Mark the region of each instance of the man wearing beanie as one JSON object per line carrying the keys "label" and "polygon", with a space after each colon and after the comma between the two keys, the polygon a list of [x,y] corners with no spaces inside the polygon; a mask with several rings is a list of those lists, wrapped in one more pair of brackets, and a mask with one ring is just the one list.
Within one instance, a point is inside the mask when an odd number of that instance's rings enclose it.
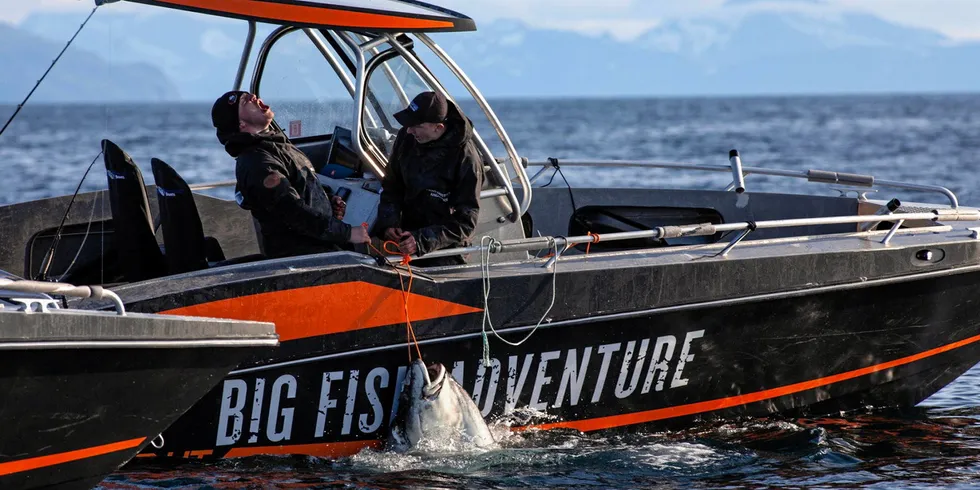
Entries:
{"label": "man wearing beanie", "polygon": [[261,99],[247,92],[234,91],[223,94],[212,106],[212,120],[218,139],[232,157],[236,158],[236,200],[243,209],[249,210],[260,226],[265,255],[274,258],[319,253],[340,250],[342,245],[348,243],[364,243],[370,240],[364,227],[347,225],[342,220],[345,208],[343,200],[336,196],[329,197],[317,179],[314,168],[305,154],[288,141],[282,133],[271,128],[274,113]]}
{"label": "man wearing beanie", "polygon": [[[478,221],[480,193],[482,189],[484,162],[474,142],[472,122],[440,93],[424,92],[415,97],[409,107],[393,115],[403,127],[397,135],[386,170],[375,230],[386,240],[397,242],[402,253],[421,256],[436,250],[469,245]],[[464,263],[461,256],[419,260],[412,263],[422,266],[452,265]]]}

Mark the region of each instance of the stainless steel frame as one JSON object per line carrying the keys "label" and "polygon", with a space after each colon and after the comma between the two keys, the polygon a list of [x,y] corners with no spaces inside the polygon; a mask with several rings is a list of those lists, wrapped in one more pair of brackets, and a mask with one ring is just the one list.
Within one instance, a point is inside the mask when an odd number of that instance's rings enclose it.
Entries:
{"label": "stainless steel frame", "polygon": [[521,159],[508,134],[489,104],[476,86],[447,53],[424,33],[420,33],[416,36],[444,62],[464,85],[487,116],[496,131],[498,136],[503,143],[512,167],[521,184],[522,190],[522,195],[519,208],[522,216],[530,206],[532,195],[531,184],[526,172],[521,163]]}
{"label": "stainless steel frame", "polygon": [[[600,240],[604,242],[628,240],[640,238],[674,238],[698,236],[709,236],[719,232],[740,231],[763,229],[844,224],[857,224],[883,220],[881,215],[854,215],[852,216],[839,216],[730,223],[716,225],[707,223],[677,226],[665,226],[642,231],[603,234]],[[594,235],[565,237],[538,237],[494,242],[488,247],[491,253],[527,252],[554,249],[557,245],[560,250],[582,244],[597,243],[601,237]],[[897,213],[890,216],[893,220],[949,221],[980,221],[980,210],[937,209],[930,212],[916,213]],[[471,246],[462,248],[439,250],[426,254],[426,258],[462,255],[480,252],[486,249],[482,246]],[[733,248],[743,237],[739,237],[728,246]],[[882,243],[887,245],[892,236],[886,236]],[[396,262],[401,258],[393,255],[390,260]],[[889,234],[893,236],[898,227],[893,227]],[[866,234],[875,232],[862,232]]]}
{"label": "stainless steel frame", "polygon": [[[512,210],[509,220],[515,223],[526,210],[516,196],[513,186],[507,173],[494,158],[486,143],[479,134],[475,133],[477,143],[481,151],[486,155],[492,171],[497,175],[507,192],[507,198]],[[452,96],[433,74],[428,70],[424,66],[416,57],[397,41],[395,35],[385,34],[389,42],[430,86],[437,90],[449,99],[455,101]],[[483,98],[469,80],[464,78],[459,79],[474,97]],[[496,117],[490,113],[486,115],[496,122]],[[524,172],[518,163],[515,167],[520,172]],[[525,198],[529,207],[530,204],[530,195]],[[528,193],[530,193],[530,187],[528,187]],[[527,180],[526,174],[523,179]]]}
{"label": "stainless steel frame", "polygon": [[244,76],[253,46],[257,28],[255,21],[248,21],[248,31],[242,53],[234,84],[234,90],[241,90],[241,86],[243,82]]}
{"label": "stainless steel frame", "polygon": [[118,315],[126,315],[125,309],[120,297],[110,290],[97,286],[78,286],[62,283],[22,280],[0,279],[0,289],[28,293],[56,295],[79,298],[110,299],[115,306]]}
{"label": "stainless steel frame", "polygon": [[[759,167],[743,167],[743,175],[755,174],[805,179],[811,182],[830,184],[841,184],[866,187],[870,188],[876,186],[907,190],[938,193],[944,195],[949,201],[952,208],[959,208],[958,199],[952,191],[945,187],[934,185],[915,184],[896,181],[876,179],[872,176],[816,170],[799,171],[763,168]],[[560,160],[560,167],[594,167],[657,168],[732,173],[733,169],[732,165],[710,164],[700,164],[677,162],[631,160],[616,161],[608,160]],[[543,177],[548,169],[554,167],[552,162],[530,162],[529,166],[544,166],[531,179],[531,184],[535,183]],[[733,190],[733,185],[729,185],[725,190]]]}

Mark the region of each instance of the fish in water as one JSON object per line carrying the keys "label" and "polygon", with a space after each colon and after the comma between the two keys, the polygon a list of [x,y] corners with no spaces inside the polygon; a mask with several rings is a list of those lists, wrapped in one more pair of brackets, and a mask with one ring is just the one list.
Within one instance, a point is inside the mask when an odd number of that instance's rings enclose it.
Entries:
{"label": "fish in water", "polygon": [[391,424],[386,444],[387,448],[400,453],[418,447],[421,441],[426,448],[438,449],[476,447],[485,449],[495,447],[496,442],[480,411],[470,396],[457,382],[442,364],[433,364],[427,367],[422,360],[415,360],[410,367],[400,396],[398,410]]}

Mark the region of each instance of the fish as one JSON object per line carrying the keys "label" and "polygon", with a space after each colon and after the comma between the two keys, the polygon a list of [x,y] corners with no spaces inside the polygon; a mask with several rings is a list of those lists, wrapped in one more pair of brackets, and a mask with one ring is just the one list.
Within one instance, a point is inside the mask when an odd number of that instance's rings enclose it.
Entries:
{"label": "fish", "polygon": [[391,422],[384,446],[389,451],[403,453],[417,448],[442,451],[457,449],[494,449],[497,444],[490,429],[472,398],[453,377],[441,363],[427,365],[419,358],[412,363],[406,375],[395,416]]}

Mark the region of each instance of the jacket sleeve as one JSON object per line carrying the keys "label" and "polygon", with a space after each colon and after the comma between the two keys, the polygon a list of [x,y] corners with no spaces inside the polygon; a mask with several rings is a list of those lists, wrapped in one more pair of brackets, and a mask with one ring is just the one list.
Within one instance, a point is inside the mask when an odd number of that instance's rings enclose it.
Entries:
{"label": "jacket sleeve", "polygon": [[404,200],[405,189],[400,166],[400,157],[402,153],[407,133],[402,128],[399,132],[393,145],[393,149],[387,165],[385,175],[382,181],[382,192],[380,198],[378,213],[374,229],[374,233],[379,236],[383,236],[385,230],[392,227],[397,227],[401,221],[402,207]]}
{"label": "jacket sleeve", "polygon": [[449,199],[449,204],[451,208],[451,217],[447,222],[428,226],[412,232],[418,246],[420,256],[433,251],[467,243],[473,235],[478,222],[480,194],[483,186],[483,164],[476,151],[463,151],[464,156],[459,165],[459,172],[456,186],[450,194]]}
{"label": "jacket sleeve", "polygon": [[351,233],[351,226],[335,218],[329,213],[325,213],[306,204],[298,193],[289,183],[286,167],[263,151],[245,157],[250,159],[244,170],[240,184],[243,199],[241,205],[244,209],[261,209],[272,215],[285,226],[299,234],[330,243],[345,243],[350,241]]}

